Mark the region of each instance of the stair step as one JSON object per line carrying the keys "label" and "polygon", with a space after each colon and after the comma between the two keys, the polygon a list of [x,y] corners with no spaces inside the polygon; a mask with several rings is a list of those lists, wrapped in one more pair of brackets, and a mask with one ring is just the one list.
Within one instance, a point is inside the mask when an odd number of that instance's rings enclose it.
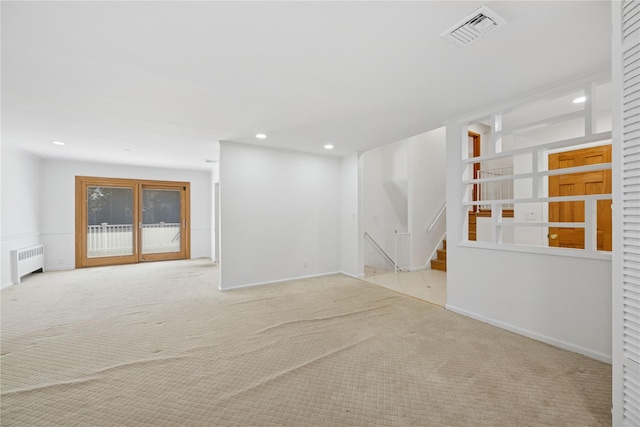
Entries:
{"label": "stair step", "polygon": [[437,252],[437,260],[445,261],[446,263],[446,249],[438,249]]}
{"label": "stair step", "polygon": [[442,242],[443,242],[443,250],[445,250],[446,252],[447,246],[447,242],[445,238]]}
{"label": "stair step", "polygon": [[437,260],[431,260],[431,268],[435,270],[446,271],[446,261],[435,259]]}

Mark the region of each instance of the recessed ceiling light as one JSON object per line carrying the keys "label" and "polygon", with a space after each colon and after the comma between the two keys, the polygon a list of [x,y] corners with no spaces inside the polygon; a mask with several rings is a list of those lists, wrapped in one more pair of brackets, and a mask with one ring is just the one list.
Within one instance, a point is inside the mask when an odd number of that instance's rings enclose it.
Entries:
{"label": "recessed ceiling light", "polygon": [[260,133],[256,134],[256,136],[255,134],[256,138],[261,139],[265,139],[267,138],[266,134]]}
{"label": "recessed ceiling light", "polygon": [[334,148],[334,145],[332,144],[325,144],[324,147],[325,149],[330,150]]}
{"label": "recessed ceiling light", "polygon": [[66,145],[66,143],[61,141],[51,141],[51,143],[55,145],[62,146]]}
{"label": "recessed ceiling light", "polygon": [[205,162],[208,163],[217,163],[217,160],[209,159],[205,159]]}
{"label": "recessed ceiling light", "polygon": [[572,102],[575,104],[583,103],[586,102],[586,97],[584,96],[580,96],[582,97],[575,98]]}

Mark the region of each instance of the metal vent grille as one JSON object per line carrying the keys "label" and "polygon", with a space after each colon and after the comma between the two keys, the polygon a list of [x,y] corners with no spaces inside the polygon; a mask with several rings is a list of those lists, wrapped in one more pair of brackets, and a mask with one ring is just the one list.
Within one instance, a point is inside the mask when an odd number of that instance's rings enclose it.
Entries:
{"label": "metal vent grille", "polygon": [[507,23],[506,21],[486,6],[483,6],[441,34],[442,37],[459,46],[465,47],[496,30],[499,27]]}

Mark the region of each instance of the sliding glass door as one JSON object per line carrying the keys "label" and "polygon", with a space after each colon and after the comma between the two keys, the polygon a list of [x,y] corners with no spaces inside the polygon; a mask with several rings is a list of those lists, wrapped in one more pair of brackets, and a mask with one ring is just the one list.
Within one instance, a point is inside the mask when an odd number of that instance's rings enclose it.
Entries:
{"label": "sliding glass door", "polygon": [[76,266],[81,267],[133,263],[143,261],[174,259],[189,258],[189,184],[180,182],[143,181],[122,179],[83,177],[76,177]]}
{"label": "sliding glass door", "polygon": [[140,231],[141,235],[141,260],[150,260],[183,258],[182,254],[186,246],[183,242],[184,230],[186,225],[184,211],[185,203],[184,199],[186,195],[182,187],[175,187],[142,185],[142,210]]}

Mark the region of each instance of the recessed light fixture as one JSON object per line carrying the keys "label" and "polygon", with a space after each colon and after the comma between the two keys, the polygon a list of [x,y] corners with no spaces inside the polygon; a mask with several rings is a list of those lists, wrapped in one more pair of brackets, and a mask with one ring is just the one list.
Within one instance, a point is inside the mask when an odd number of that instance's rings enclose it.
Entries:
{"label": "recessed light fixture", "polygon": [[325,149],[330,150],[334,148],[334,145],[332,144],[325,144],[324,147]]}
{"label": "recessed light fixture", "polygon": [[575,104],[583,103],[586,102],[586,98],[585,96],[581,96],[581,97],[576,98],[571,101]]}
{"label": "recessed light fixture", "polygon": [[255,135],[256,138],[261,139],[265,139],[267,138],[266,134],[263,133],[259,133]]}
{"label": "recessed light fixture", "polygon": [[217,160],[209,159],[205,159],[205,162],[208,163],[217,163]]}
{"label": "recessed light fixture", "polygon": [[66,143],[61,141],[51,141],[51,143],[55,145],[62,146],[66,145]]}

